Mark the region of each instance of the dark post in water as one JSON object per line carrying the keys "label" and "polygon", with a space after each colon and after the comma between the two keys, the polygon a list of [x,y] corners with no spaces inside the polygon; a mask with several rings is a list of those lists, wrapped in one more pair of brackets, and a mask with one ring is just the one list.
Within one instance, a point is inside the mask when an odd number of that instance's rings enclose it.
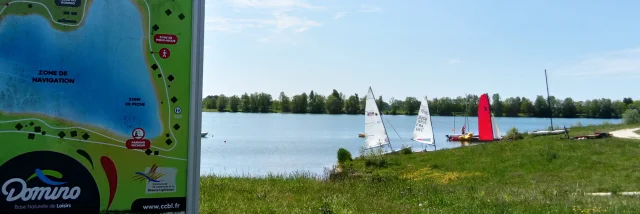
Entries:
{"label": "dark post in water", "polygon": [[547,93],[548,106],[550,114],[551,127],[551,131],[555,130],[554,129],[552,117],[552,107],[550,101],[549,89],[548,87],[547,72],[545,68],[545,78]]}

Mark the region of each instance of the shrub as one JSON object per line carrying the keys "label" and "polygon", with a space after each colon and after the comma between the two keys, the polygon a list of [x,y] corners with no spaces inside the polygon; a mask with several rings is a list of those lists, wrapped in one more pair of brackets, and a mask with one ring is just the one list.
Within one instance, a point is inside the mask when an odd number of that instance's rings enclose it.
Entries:
{"label": "shrub", "polygon": [[622,114],[623,122],[626,124],[640,124],[640,114],[637,109],[628,109]]}
{"label": "shrub", "polygon": [[365,166],[368,167],[376,167],[383,168],[387,166],[387,160],[381,157],[375,157],[371,158],[367,158],[365,161]]}
{"label": "shrub", "polygon": [[400,151],[398,152],[401,154],[410,154],[412,153],[412,149],[410,147],[403,145],[402,146],[402,147]]}
{"label": "shrub", "polygon": [[511,130],[510,128],[504,138],[506,140],[518,140],[523,139],[523,135],[520,133],[516,127],[512,127]]}
{"label": "shrub", "polygon": [[338,162],[341,163],[343,163],[347,161],[353,161],[351,153],[347,150],[343,148],[340,148],[337,153]]}

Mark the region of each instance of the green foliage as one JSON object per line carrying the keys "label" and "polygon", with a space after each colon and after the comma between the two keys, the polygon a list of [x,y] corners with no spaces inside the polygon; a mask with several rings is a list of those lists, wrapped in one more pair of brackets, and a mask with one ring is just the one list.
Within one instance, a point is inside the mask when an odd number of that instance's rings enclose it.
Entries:
{"label": "green foliage", "polygon": [[419,109],[420,107],[420,101],[418,100],[414,97],[407,97],[403,103],[404,105],[405,114],[411,115],[415,115]]}
{"label": "green foliage", "polygon": [[[621,118],[623,113],[628,109],[640,109],[640,101],[634,101],[627,97],[622,100],[596,99],[577,102],[570,98],[558,99],[553,96],[549,97],[550,109],[547,100],[544,96],[538,95],[534,102],[524,97],[510,97],[502,101],[499,94],[493,94],[491,101],[492,112],[498,117],[503,116],[563,117],[568,118],[582,117],[591,118]],[[341,93],[334,89],[329,96],[324,96],[313,91],[308,96],[304,93],[290,98],[281,92],[276,101],[272,100],[271,95],[264,93],[243,94],[240,98],[237,111],[248,112],[280,112],[326,114],[363,114],[366,101],[364,97],[360,98],[357,94],[346,97]],[[464,115],[477,116],[478,95],[467,95],[466,97],[460,96],[453,98],[445,97],[428,100],[431,114],[441,116]],[[387,104],[381,95],[375,100],[382,114],[399,114],[416,115],[419,108],[421,100],[414,97],[407,97],[403,100],[391,98]],[[214,95],[203,98],[203,109],[229,110],[234,111],[236,103],[231,104],[231,99],[222,95]]]}
{"label": "green foliage", "polygon": [[344,97],[341,93],[339,93],[334,89],[331,95],[327,98],[326,105],[326,109],[329,114],[338,114],[343,113],[343,109],[345,108]]}
{"label": "green foliage", "polygon": [[347,150],[343,148],[339,148],[338,152],[337,153],[338,162],[341,163],[343,163],[347,161],[353,161],[351,153]]}
{"label": "green foliage", "polygon": [[413,153],[412,149],[408,147],[405,147],[401,149],[400,152],[402,154],[406,154],[404,155],[408,154],[412,154]]}
{"label": "green foliage", "polygon": [[227,106],[228,102],[228,98],[224,95],[222,93],[217,100],[217,109],[219,112],[223,112],[226,111]]}
{"label": "green foliage", "polygon": [[524,138],[524,136],[520,133],[516,127],[511,127],[513,128],[509,129],[505,136],[502,138],[505,140],[509,140],[511,141],[516,140],[520,140]]}
{"label": "green foliage", "polygon": [[293,96],[291,106],[291,112],[294,113],[307,113],[307,106],[308,104],[306,92],[302,94]]}
{"label": "green foliage", "polygon": [[359,99],[358,94],[357,94],[349,96],[349,97],[345,103],[345,113],[350,114],[359,114],[361,111],[360,103]]}
{"label": "green foliage", "polygon": [[240,98],[236,95],[235,95],[229,98],[229,106],[231,111],[234,112],[238,112],[240,103]]}
{"label": "green foliage", "polygon": [[290,99],[290,98],[286,96],[284,92],[281,92],[279,96],[280,106],[282,112],[291,112]]}
{"label": "green foliage", "polygon": [[624,112],[622,116],[623,118],[623,123],[626,124],[640,124],[640,114],[638,110],[636,109],[629,109]]}

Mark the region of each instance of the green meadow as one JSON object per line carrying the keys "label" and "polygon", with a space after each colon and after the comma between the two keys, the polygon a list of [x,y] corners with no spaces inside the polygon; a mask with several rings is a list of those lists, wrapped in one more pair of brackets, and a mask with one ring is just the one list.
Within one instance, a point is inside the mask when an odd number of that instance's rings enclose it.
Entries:
{"label": "green meadow", "polygon": [[[369,155],[340,163],[338,172],[332,171],[321,177],[303,174],[272,176],[264,178],[241,178],[210,176],[202,177],[200,209],[202,213],[488,213],[589,213],[600,212],[633,213],[640,209],[640,199],[633,196],[623,196],[615,193],[630,191],[640,191],[640,141],[614,138],[583,140],[569,140],[560,135],[534,137],[526,136],[522,140],[488,143],[432,152],[385,155]],[[571,136],[629,128],[633,126],[604,124],[599,126],[573,127],[570,132]],[[613,192],[614,196],[591,196],[585,194],[593,192]]]}

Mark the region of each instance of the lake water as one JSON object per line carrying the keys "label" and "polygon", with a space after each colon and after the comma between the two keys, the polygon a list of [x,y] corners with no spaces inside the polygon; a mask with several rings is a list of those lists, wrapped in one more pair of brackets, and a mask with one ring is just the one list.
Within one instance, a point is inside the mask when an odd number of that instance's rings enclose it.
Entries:
{"label": "lake water", "polygon": [[[337,162],[337,149],[344,148],[350,151],[354,157],[359,155],[360,148],[364,145],[364,139],[358,137],[358,133],[364,133],[364,115],[263,114],[239,113],[223,113],[203,112],[202,131],[209,132],[208,138],[202,138],[201,163],[201,175],[211,174],[235,176],[263,176],[270,173],[279,174],[287,174],[298,171],[307,171],[321,175],[326,167],[330,167]],[[415,149],[423,148],[421,144],[410,140],[416,120],[416,116],[385,116],[385,121],[393,149],[401,148],[403,141]],[[506,118],[502,117],[496,119],[502,133],[506,133],[511,127],[517,127],[521,132],[545,129],[550,125],[549,119],[539,118]],[[445,135],[452,134],[454,117],[432,117],[437,149],[460,147],[460,143],[446,141]],[[579,122],[583,125],[598,124],[605,122],[620,123],[621,119],[565,119],[553,118],[554,126],[571,126]],[[469,131],[477,133],[477,118],[469,117],[470,127]],[[464,117],[456,117],[457,134],[464,121]]]}
{"label": "lake water", "polygon": [[[82,28],[69,32],[64,32],[54,29],[49,22],[50,18],[37,15],[21,16],[6,16],[0,23],[0,91],[4,96],[0,106],[0,111],[13,112],[41,113],[61,118],[69,119],[88,124],[94,124],[129,137],[133,128],[143,127],[149,139],[162,133],[158,109],[159,101],[153,86],[149,67],[143,55],[143,46],[147,41],[142,29],[149,27],[142,21],[137,8],[129,1],[96,0],[89,7]],[[39,76],[40,70],[66,70],[69,74],[65,77],[75,79],[75,84],[45,83],[32,82],[32,78],[42,77],[55,78],[62,76]],[[145,106],[126,107],[125,103],[130,97],[141,98]],[[11,7],[26,7],[26,3],[15,3]]]}

